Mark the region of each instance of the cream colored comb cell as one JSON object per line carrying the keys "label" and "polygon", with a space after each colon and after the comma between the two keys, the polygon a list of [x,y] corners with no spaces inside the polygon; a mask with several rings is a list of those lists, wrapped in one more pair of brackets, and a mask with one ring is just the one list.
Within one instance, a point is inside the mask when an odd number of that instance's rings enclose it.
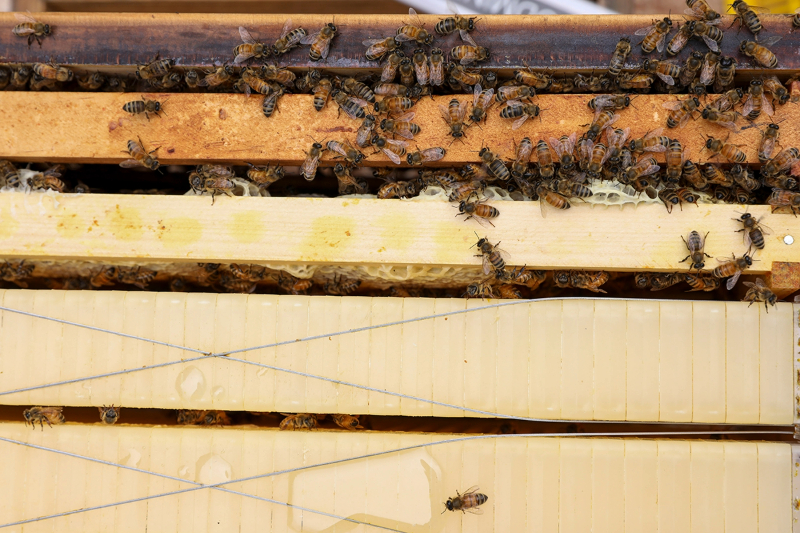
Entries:
{"label": "cream colored comb cell", "polygon": [[[644,301],[576,299],[525,302],[497,307],[478,300],[116,292],[13,291],[0,291],[0,351],[0,393],[5,404],[82,406],[115,405],[134,407],[423,416],[503,416],[544,419],[761,424],[792,424],[794,417],[794,333],[792,304],[780,303],[770,311],[740,302]],[[117,335],[12,312],[25,311],[126,334]]]}

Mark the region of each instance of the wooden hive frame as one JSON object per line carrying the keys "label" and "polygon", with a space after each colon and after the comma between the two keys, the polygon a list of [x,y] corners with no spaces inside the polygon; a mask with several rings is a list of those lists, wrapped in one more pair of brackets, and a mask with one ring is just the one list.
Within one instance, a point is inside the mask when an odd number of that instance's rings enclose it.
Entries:
{"label": "wooden hive frame", "polygon": [[[797,310],[783,302],[770,312],[738,302],[576,301],[528,302],[391,328],[350,334],[241,355],[276,372],[272,389],[263,387],[260,371],[221,358],[262,341],[268,343],[487,305],[473,300],[364,298],[11,290],[2,292],[0,351],[18,356],[1,360],[0,405],[98,406],[120,400],[125,408],[208,409],[447,417],[496,416],[518,419],[614,421],[689,424],[764,425],[774,439],[798,421]],[[216,198],[184,196],[0,194],[0,258],[33,261],[43,273],[60,263],[156,264],[177,268],[200,262],[261,264],[280,270],[333,269],[388,283],[437,276],[463,283],[483,276],[474,250],[475,232],[501,242],[511,264],[541,269],[685,272],[683,237],[691,230],[710,231],[708,250],[714,257],[744,252],[734,206],[708,203],[667,212],[661,204],[615,209],[589,203],[543,218],[533,202],[493,201],[502,214],[491,228],[457,219],[447,202],[333,198]],[[529,438],[503,441],[443,455],[448,487],[432,492],[429,524],[453,530],[540,528],[544,531],[672,531],[699,524],[739,531],[793,531],[789,498],[800,498],[794,463],[800,454],[791,444]],[[0,92],[0,157],[17,162],[119,163],[127,140],[141,137],[166,166],[203,162],[300,165],[311,139],[353,138],[358,124],[330,106],[317,114],[308,95],[286,95],[270,120],[261,115],[259,98],[236,94],[170,94],[166,116],[149,120],[128,116],[120,107],[138,96],[165,100],[165,93]],[[317,433],[299,436],[242,428],[215,429],[65,426],[34,434],[17,423],[0,423],[0,446],[17,466],[35,462],[35,475],[54,469],[61,479],[101,480],[91,494],[116,486],[120,500],[167,492],[180,479],[128,483],[116,464],[174,473],[173,464],[194,464],[198,471],[177,476],[199,483],[233,480],[225,466],[230,449],[243,450],[232,472],[241,472],[251,451],[273,449],[273,460],[293,466],[332,459],[426,441],[432,437],[395,433]],[[211,68],[230,60],[242,24],[267,42],[278,36],[285,16],[50,14],[35,15],[54,25],[56,38],[28,48],[8,31],[0,31],[1,54],[10,65],[52,61],[77,66],[77,71],[128,74],[157,55],[178,58],[180,68]],[[605,69],[617,39],[651,23],[652,17],[498,17],[484,17],[474,38],[491,46],[493,56],[482,66],[507,76],[516,68],[549,69],[558,76]],[[419,147],[447,145],[448,154],[438,167],[475,163],[484,142],[506,159],[524,135],[536,140],[581,131],[592,116],[586,105],[591,95],[538,95],[542,116],[515,131],[493,111],[486,123],[452,145],[437,110],[453,96],[435,96],[416,103]],[[263,515],[263,503],[216,491],[213,496],[181,496],[176,516],[165,499],[26,524],[26,529],[217,529],[215,509],[241,508],[241,515],[225,510],[225,528]],[[405,16],[335,16],[341,31],[325,64],[311,63],[304,49],[283,56],[281,64],[297,71],[316,66],[341,76],[376,71],[380,64],[364,59],[362,38],[390,36]],[[779,298],[800,290],[799,219],[757,205],[747,209],[772,229],[750,273],[765,275]],[[59,484],[47,485],[57,504],[50,512],[28,495],[34,486],[15,469],[0,501],[0,526],[99,503]],[[454,487],[467,488],[472,477],[487,477],[492,464],[491,511],[479,522],[438,517],[435,505]],[[772,73],[785,78],[800,71],[787,17],[764,16],[765,33],[784,36],[774,49],[781,60],[776,71],[763,70],[736,52],[739,39],[724,39],[722,52],[737,57],[741,79]],[[640,95],[619,119],[636,137],[664,124],[666,95]],[[202,351],[194,369],[213,377],[200,395],[172,393],[187,365],[173,364],[168,372],[127,372],[142,367],[186,358],[182,343]],[[725,136],[728,132],[699,120],[670,133],[690,149],[692,161],[708,162],[701,134]],[[79,458],[38,459],[47,450],[22,447],[20,442],[108,460],[114,476],[71,463]],[[343,498],[309,496],[326,512],[359,519],[371,513],[341,507],[351,495],[342,476]],[[258,482],[246,487],[263,497],[303,506],[281,486]],[[21,311],[173,344],[162,346],[17,313]],[[296,529],[295,510],[269,508],[270,523],[275,531]],[[758,127],[739,132],[749,165],[757,168]],[[440,401],[438,381],[462,375],[461,389]],[[798,122],[800,110],[795,104],[777,107],[774,121]],[[293,16],[295,23],[312,30],[329,21],[317,15]],[[340,471],[306,478],[306,490],[340,478]],[[427,522],[405,523],[393,515],[380,524],[408,532]],[[480,349],[478,372],[461,365],[472,349]],[[781,144],[800,145],[795,128],[783,128]],[[517,459],[529,465],[527,483],[512,474]],[[333,525],[301,512],[304,527]],[[386,156],[369,154],[364,166],[386,166]],[[637,70],[643,59],[636,50],[624,67]],[[494,387],[494,398],[483,398],[483,378]],[[527,328],[545,347],[517,335]],[[217,394],[223,381],[240,396]],[[16,24],[11,15],[0,15],[0,28]],[[336,381],[369,385],[373,390],[356,390]],[[422,17],[430,29],[441,17]],[[383,395],[386,389],[412,398]],[[451,36],[442,47],[460,44]],[[419,373],[432,378],[419,386]]]}

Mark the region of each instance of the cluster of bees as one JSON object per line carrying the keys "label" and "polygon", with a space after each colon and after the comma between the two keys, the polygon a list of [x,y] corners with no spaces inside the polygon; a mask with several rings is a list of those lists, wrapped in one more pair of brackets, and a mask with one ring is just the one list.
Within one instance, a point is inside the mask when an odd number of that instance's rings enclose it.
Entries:
{"label": "cluster of bees", "polygon": [[[40,424],[42,430],[45,422],[50,426],[64,424],[66,420],[62,412],[64,407],[49,407],[35,406],[23,411],[23,417],[26,424],[30,423],[33,429],[36,423]],[[103,424],[111,425],[116,423],[120,417],[120,407],[111,406],[98,407],[100,419]]]}

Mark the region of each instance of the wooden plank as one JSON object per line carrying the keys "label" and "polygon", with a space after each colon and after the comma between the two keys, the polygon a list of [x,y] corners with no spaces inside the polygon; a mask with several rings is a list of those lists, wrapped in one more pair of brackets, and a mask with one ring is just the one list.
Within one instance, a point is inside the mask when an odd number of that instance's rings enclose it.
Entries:
{"label": "wooden plank", "polygon": [[[35,0],[40,6],[32,11],[106,12],[167,13],[266,13],[276,14],[280,13],[295,14],[299,13],[316,14],[358,13],[406,14],[409,6],[392,0],[296,0],[292,1],[276,0],[138,0],[121,3],[113,0]],[[17,0],[16,11],[24,11],[19,5],[21,1]]]}
{"label": "wooden plank", "polygon": [[[701,490],[711,488],[721,496],[731,468],[747,469],[736,489],[750,509],[761,501],[762,492],[773,496],[769,509],[786,509],[769,521],[769,533],[791,533],[789,443],[768,444],[712,442],[680,446],[684,441],[627,441],[623,452],[622,441],[611,439],[519,437],[508,443],[485,439],[467,444],[456,442],[321,466],[315,465],[427,443],[431,438],[413,433],[287,432],[268,430],[67,425],[56,430],[34,433],[20,423],[0,424],[0,436],[111,462],[109,466],[33,448],[24,453],[30,471],[41,474],[35,477],[21,470],[4,478],[4,489],[29,504],[9,507],[0,524],[77,510],[75,502],[61,495],[76,492],[75,479],[87,479],[86,507],[191,487],[196,483],[214,483],[307,466],[298,472],[266,478],[282,489],[272,491],[263,479],[228,487],[261,498],[273,498],[326,513],[333,513],[399,530],[476,531],[501,530],[528,530],[529,514],[545,533],[560,531],[590,531],[641,532],[640,524],[655,526],[657,519],[680,524],[689,516],[702,518],[709,531],[726,530],[725,513],[710,513],[689,504],[709,500]],[[190,524],[191,530],[214,530],[241,521],[241,532],[260,531],[273,512],[273,530],[331,531],[339,518],[263,503],[256,505],[246,496],[224,494],[209,487],[174,497],[111,507],[105,511],[80,513],[83,531],[109,530],[103,520],[125,517],[129,531],[153,530],[172,524]],[[443,511],[443,501],[470,485],[478,485],[488,497],[481,517]],[[123,493],[103,493],[87,480],[115,479],[134,479]],[[69,516],[35,522],[24,529],[65,531],[73,519]],[[17,444],[2,442],[0,448],[8,457],[21,447]],[[179,450],[176,457],[155,461],[162,450]],[[168,481],[149,473],[184,477],[185,482]],[[113,463],[144,469],[145,473],[122,470]],[[459,437],[441,433],[436,441]],[[691,481],[673,473],[691,472]],[[262,520],[252,520],[250,511],[257,511]],[[282,461],[265,462],[274,453]],[[515,468],[500,469],[513,459]],[[625,464],[624,481],[617,465]],[[133,460],[132,450],[143,458]],[[628,520],[639,513],[641,520]],[[577,522],[587,527],[571,528]],[[646,489],[633,494],[634,487]]]}
{"label": "wooden plank", "polygon": [[[42,21],[52,25],[56,38],[47,38],[42,46],[28,47],[25,41],[8,31],[0,31],[0,53],[8,63],[30,63],[54,60],[60,63],[115,66],[133,66],[149,61],[159,52],[162,57],[175,58],[180,67],[210,66],[234,59],[231,50],[241,42],[237,29],[240,25],[249,28],[255,37],[271,44],[279,36],[287,15],[150,13],[123,14],[115,13],[46,13],[39,16]],[[627,35],[636,44],[635,30],[652,24],[652,15],[595,16],[591,15],[482,15],[473,35],[478,44],[489,47],[491,55],[480,67],[509,70],[529,65],[534,68],[597,70],[607,69],[610,57],[619,39]],[[328,16],[298,14],[291,17],[294,23],[310,32],[333,20],[340,29],[326,61],[319,63],[309,61],[307,48],[297,49],[280,57],[281,64],[291,67],[352,68],[379,68],[379,62],[366,60],[362,41],[369,38],[383,38],[395,34],[396,29],[408,21],[408,15],[335,15],[335,20]],[[779,56],[779,69],[800,69],[800,58],[793,51],[790,19],[781,15],[762,15],[763,36],[779,35],[784,38],[771,49]],[[737,52],[740,41],[751,37],[743,32],[738,36],[731,29],[721,44],[722,54],[737,57],[739,73],[754,70],[753,61]],[[447,51],[461,43],[457,33],[446,37],[435,36],[434,45]],[[624,67],[638,70],[644,58],[637,45]],[[430,33],[443,16],[422,14],[421,19]],[[677,57],[680,62],[695,49],[707,50],[702,42],[694,41]],[[0,26],[10,29],[17,23],[11,13],[0,15]],[[722,18],[721,28],[727,28],[734,17],[727,15]],[[673,21],[683,23],[685,17],[676,14]],[[405,48],[410,52],[417,46],[412,43]]]}
{"label": "wooden plank", "polygon": [[[278,110],[269,120],[262,115],[262,97],[237,94],[73,93],[39,93],[0,91],[0,157],[18,161],[117,163],[130,157],[124,151],[129,140],[140,137],[148,150],[160,147],[156,155],[163,164],[195,164],[206,161],[300,165],[313,141],[354,139],[360,123],[343,113],[339,117],[337,107],[332,101],[321,113],[314,110],[311,95],[286,95],[279,101]],[[499,118],[499,106],[492,108],[485,124],[467,129],[467,138],[455,143],[439,111],[439,105],[447,106],[452,95],[420,99],[412,109],[421,131],[410,144],[409,149],[442,146],[448,151],[446,157],[433,166],[446,166],[480,162],[478,151],[486,144],[503,159],[513,160],[517,143],[526,135],[534,141],[585,132],[594,117],[587,104],[593,95],[541,95],[536,99],[542,110],[541,120],[530,119],[517,131],[511,130],[512,120]],[[632,102],[632,106],[621,112],[615,127],[631,128],[631,138],[641,137],[653,129],[666,126],[668,111],[661,105],[679,97],[672,95],[640,95]],[[704,146],[706,134],[726,140],[729,131],[699,119],[684,127],[667,130],[665,134],[680,140],[694,162],[707,162],[712,155]],[[123,104],[143,97],[162,101],[169,96],[165,105],[166,115],[148,120],[143,116],[133,116],[122,110]],[[757,149],[762,129],[751,127],[736,134],[734,142],[742,147],[750,163],[758,163]],[[774,121],[800,122],[800,105],[777,106]],[[386,156],[368,147],[363,164],[369,166],[393,165]],[[800,129],[781,128],[782,146],[800,146]],[[324,164],[332,164],[332,153],[322,157]],[[460,101],[472,101],[472,96],[460,95]],[[655,157],[663,161],[663,153]],[[725,162],[718,157],[711,161]]]}
{"label": "wooden plank", "polygon": [[[501,213],[490,232],[474,221],[463,222],[453,217],[453,207],[446,202],[355,199],[221,197],[213,204],[209,197],[123,195],[59,195],[57,207],[49,197],[40,194],[0,194],[0,257],[51,260],[86,258],[96,261],[283,263],[354,265],[415,265],[478,268],[482,260],[474,255],[475,233],[501,243],[509,264],[548,269],[580,268],[625,271],[686,271],[689,263],[678,263],[685,255],[685,246],[680,237],[692,229],[710,233],[705,250],[714,257],[745,253],[733,206],[722,204],[689,206],[669,214],[661,205],[645,205],[621,210],[577,204],[572,209],[542,217],[536,202],[495,202]],[[769,214],[770,206],[750,206],[750,212],[774,230],[748,273],[769,273],[773,261],[800,262],[800,245],[785,246],[776,236],[788,233],[800,235],[800,219],[789,215]],[[390,234],[405,236],[399,241],[385,237]],[[708,269],[717,263],[709,260]]]}
{"label": "wooden plank", "polygon": [[[185,347],[226,352],[249,349],[260,343],[291,341],[309,333],[324,336],[325,360],[310,342],[288,343],[279,349],[285,356],[275,358],[272,349],[248,350],[247,360],[428,400],[395,397],[219,358],[209,358],[109,377],[80,381],[97,374],[140,368],[144,364],[118,346],[150,348],[151,343],[84,329],[87,348],[74,349],[71,326],[5,311],[1,312],[4,358],[0,358],[0,400],[5,405],[123,406],[129,408],[245,410],[259,412],[296,412],[455,417],[491,416],[461,410],[467,408],[514,416],[546,419],[692,422],[700,424],[716,423],[791,424],[795,402],[788,386],[793,377],[791,346],[784,341],[760,356],[756,350],[749,373],[756,376],[756,386],[730,367],[740,360],[729,355],[721,386],[729,398],[750,398],[749,403],[729,401],[722,416],[706,408],[708,400],[692,393],[703,377],[692,373],[708,355],[703,346],[692,342],[692,324],[707,310],[688,301],[652,301],[663,326],[626,329],[627,350],[613,360],[608,353],[613,347],[592,342],[603,325],[599,318],[609,302],[602,300],[525,302],[509,307],[525,317],[552,315],[534,337],[536,346],[558,346],[562,365],[540,364],[543,356],[524,343],[502,344],[486,333],[499,325],[497,307],[448,316],[446,324],[436,329],[432,318],[353,334],[327,336],[366,324],[352,310],[369,309],[376,318],[371,325],[423,318],[443,309],[439,303],[461,300],[405,298],[401,309],[394,298],[233,295],[245,309],[277,308],[275,315],[249,313],[238,321],[238,334],[208,342],[201,335],[221,327],[219,317],[230,309],[224,294],[212,301],[193,293],[184,306],[174,306],[167,321],[183,325]],[[1,290],[7,308],[29,310],[28,302],[36,301],[35,312],[58,319],[75,320],[75,308],[85,310],[83,324],[128,334],[142,333],[158,309],[159,299],[147,292]],[[791,304],[781,303],[770,314],[775,326],[758,321],[765,311],[740,302],[726,302],[727,315],[720,326],[739,347],[757,346],[764,335],[787,334],[791,327]],[[650,344],[662,345],[661,379],[652,384],[653,395],[629,394],[614,411],[596,408],[621,401],[617,391],[595,385],[611,375],[626,375],[629,364],[651,356]],[[498,372],[508,360],[516,361],[518,373],[530,367],[529,380],[498,379]],[[149,365],[173,362],[181,358],[164,350],[153,350]],[[642,310],[638,300],[613,302],[627,316]],[[398,347],[396,371],[381,363],[394,345]],[[165,342],[175,337],[175,331],[153,330],[151,340]],[[55,323],[65,333],[44,346],[42,342]],[[322,316],[340,316],[339,322],[320,326]],[[440,385],[444,380],[459,381],[452,388],[451,395]],[[79,380],[55,387],[34,388],[61,380]],[[508,397],[533,398],[528,402],[501,402]],[[114,324],[103,320],[105,314],[120,318]],[[236,394],[244,389],[247,393],[245,406]],[[433,408],[430,401],[440,401],[450,405]],[[21,368],[16,361],[28,358],[30,364]],[[595,327],[566,327],[577,322]],[[541,383],[549,385],[542,401]],[[24,393],[4,393],[34,386]],[[65,295],[71,296],[69,308],[63,304]],[[592,366],[593,361],[606,361],[603,367]],[[467,342],[453,342],[458,333]],[[474,298],[469,306],[485,305]],[[381,338],[370,337],[373,331],[383,333]],[[741,317],[749,319],[743,328]]]}

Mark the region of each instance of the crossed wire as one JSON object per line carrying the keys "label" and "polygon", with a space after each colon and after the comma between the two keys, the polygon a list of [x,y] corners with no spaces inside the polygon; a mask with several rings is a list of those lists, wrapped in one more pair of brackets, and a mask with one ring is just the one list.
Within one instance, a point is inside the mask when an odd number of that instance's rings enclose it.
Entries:
{"label": "crossed wire", "polygon": [[[516,300],[434,314],[413,318],[276,342],[252,347],[215,353],[89,325],[6,307],[0,305],[0,310],[151,343],[195,353],[202,355],[131,369],[127,369],[0,392],[0,396],[112,376],[191,362],[209,357],[222,358],[246,364],[365,390],[423,402],[473,413],[501,418],[539,422],[594,422],[619,423],[610,421],[542,419],[491,412],[376,388],[327,377],[233,357],[231,354],[270,348],[331,337],[355,333],[488,309],[541,301],[597,300],[591,297],[517,299]],[[455,438],[306,466],[214,484],[203,484],[176,477],[54,449],[0,437],[0,441],[11,443],[153,475],[185,483],[192,483],[194,487],[124,501],[71,511],[0,525],[1,528],[93,510],[209,488],[256,499],[338,519],[393,531],[398,530],[283,502],[225,488],[221,485],[240,482],[375,456],[445,443],[487,438],[543,436],[541,434],[526,434],[522,435],[489,435]],[[790,431],[771,431],[669,432],[641,433],[613,433],[618,436],[640,436],[744,433],[749,434],[794,434]],[[608,433],[578,434],[545,434],[549,436],[608,436]],[[602,300],[626,301],[631,299],[605,298]],[[728,424],[707,424],[723,426]]]}

